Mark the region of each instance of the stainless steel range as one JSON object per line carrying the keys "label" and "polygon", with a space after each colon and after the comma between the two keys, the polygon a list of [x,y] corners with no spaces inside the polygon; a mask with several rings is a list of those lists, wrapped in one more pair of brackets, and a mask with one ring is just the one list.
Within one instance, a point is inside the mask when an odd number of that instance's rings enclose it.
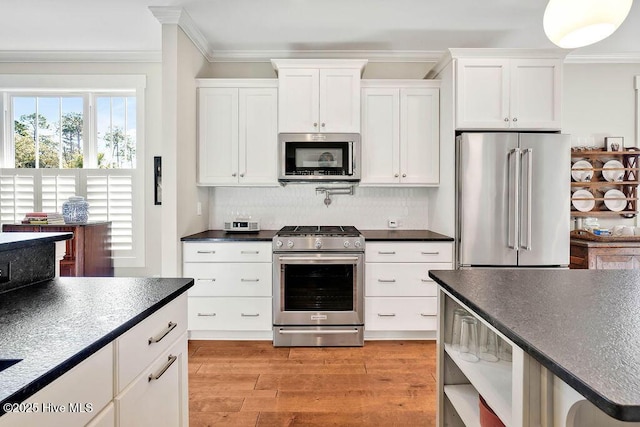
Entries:
{"label": "stainless steel range", "polygon": [[274,346],[363,346],[364,268],[364,238],[354,226],[288,226],[281,229],[273,239],[274,281],[274,309]]}

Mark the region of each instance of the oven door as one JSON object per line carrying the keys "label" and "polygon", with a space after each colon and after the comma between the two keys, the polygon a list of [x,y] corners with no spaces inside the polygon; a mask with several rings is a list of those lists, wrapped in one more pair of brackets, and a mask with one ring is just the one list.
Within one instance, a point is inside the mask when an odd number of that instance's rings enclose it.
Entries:
{"label": "oven door", "polygon": [[274,325],[363,325],[363,253],[275,253],[274,258]]}

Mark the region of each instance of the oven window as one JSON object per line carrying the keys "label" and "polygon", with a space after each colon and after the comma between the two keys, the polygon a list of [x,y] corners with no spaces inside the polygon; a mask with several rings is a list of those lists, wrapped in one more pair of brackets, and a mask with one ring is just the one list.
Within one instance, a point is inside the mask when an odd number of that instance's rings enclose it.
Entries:
{"label": "oven window", "polygon": [[355,266],[340,264],[289,264],[282,266],[282,275],[284,286],[284,311],[354,311],[354,300]]}
{"label": "oven window", "polygon": [[351,173],[348,167],[349,159],[349,143],[345,142],[331,143],[287,142],[285,155],[286,169],[286,174],[301,174],[324,173],[345,175]]}

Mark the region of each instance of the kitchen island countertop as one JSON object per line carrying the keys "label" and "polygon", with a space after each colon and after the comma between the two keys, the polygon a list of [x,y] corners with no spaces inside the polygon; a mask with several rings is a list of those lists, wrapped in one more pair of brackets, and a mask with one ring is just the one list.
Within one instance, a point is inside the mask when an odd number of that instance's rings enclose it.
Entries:
{"label": "kitchen island countertop", "polygon": [[2,232],[0,235],[0,251],[8,251],[46,243],[50,243],[60,241],[71,239],[73,237],[73,233],[63,232],[49,232],[41,233],[19,232]]}
{"label": "kitchen island countertop", "polygon": [[[0,294],[0,322],[2,329],[0,336],[0,359],[22,359],[20,362],[0,372],[0,403],[20,403],[53,381],[183,293],[194,284],[191,278],[73,278],[67,277],[49,280]],[[5,412],[0,405],[0,416]]]}
{"label": "kitchen island countertop", "polygon": [[468,307],[601,410],[614,418],[626,421],[640,421],[640,310],[640,272],[636,270],[517,270],[477,269],[475,270],[432,271],[428,274],[446,291]]}

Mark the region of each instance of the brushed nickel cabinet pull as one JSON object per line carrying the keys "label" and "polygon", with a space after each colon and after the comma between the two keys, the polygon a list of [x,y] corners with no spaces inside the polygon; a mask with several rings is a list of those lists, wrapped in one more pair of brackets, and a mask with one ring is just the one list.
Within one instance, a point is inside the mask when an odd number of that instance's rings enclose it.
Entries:
{"label": "brushed nickel cabinet pull", "polygon": [[423,317],[428,317],[433,316],[433,315],[422,313],[419,314]]}
{"label": "brushed nickel cabinet pull", "polygon": [[197,312],[197,316],[202,317],[215,317],[216,315],[216,313],[203,313],[199,312],[198,314]]}
{"label": "brushed nickel cabinet pull", "polygon": [[438,251],[434,251],[436,252],[421,252],[422,255],[437,255],[441,252]]}
{"label": "brushed nickel cabinet pull", "polygon": [[381,317],[394,317],[397,315],[394,313],[378,313],[378,316]]}
{"label": "brushed nickel cabinet pull", "polygon": [[175,329],[177,325],[178,324],[170,321],[166,329],[157,335],[148,339],[148,344],[150,345],[154,343],[158,343],[159,342],[174,329]]}
{"label": "brushed nickel cabinet pull", "polygon": [[397,253],[394,251],[378,251],[378,254],[387,255],[392,255]]}
{"label": "brushed nickel cabinet pull", "polygon": [[199,281],[203,281],[214,282],[217,280],[214,278],[203,278],[201,279],[196,279]]}
{"label": "brushed nickel cabinet pull", "polygon": [[199,254],[215,254],[216,252],[212,250],[211,251],[199,250],[196,252]]}
{"label": "brushed nickel cabinet pull", "polygon": [[241,312],[241,317],[259,317],[259,313],[252,314],[242,313]]}
{"label": "brushed nickel cabinet pull", "polygon": [[397,281],[394,279],[378,279],[378,282],[385,283],[394,283]]}
{"label": "brushed nickel cabinet pull", "polygon": [[153,374],[153,373],[148,376],[148,381],[157,380],[161,378],[161,377],[177,359],[177,356],[171,355],[171,353],[168,357],[168,361],[167,362],[157,373]]}
{"label": "brushed nickel cabinet pull", "polygon": [[241,251],[241,254],[259,254],[259,251]]}
{"label": "brushed nickel cabinet pull", "polygon": [[428,283],[434,281],[430,279],[422,279],[420,280],[424,283]]}
{"label": "brushed nickel cabinet pull", "polygon": [[259,282],[260,279],[259,278],[253,279],[249,279],[241,278],[241,282]]}

